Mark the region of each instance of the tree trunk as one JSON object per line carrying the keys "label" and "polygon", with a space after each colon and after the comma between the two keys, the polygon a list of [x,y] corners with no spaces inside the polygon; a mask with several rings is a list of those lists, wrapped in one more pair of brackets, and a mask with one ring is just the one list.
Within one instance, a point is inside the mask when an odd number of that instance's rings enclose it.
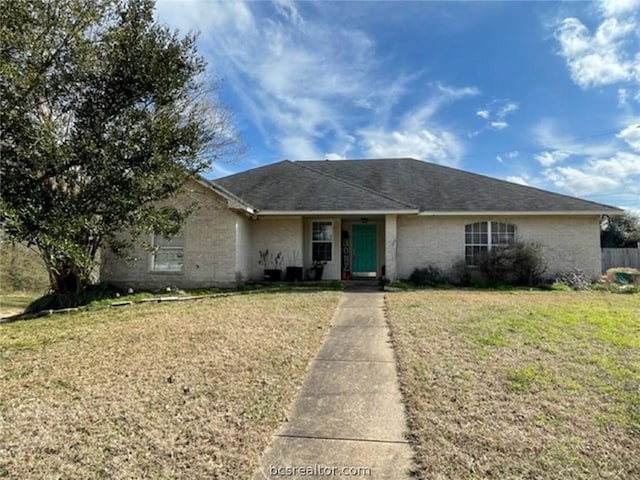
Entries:
{"label": "tree trunk", "polygon": [[79,293],[82,285],[80,275],[72,268],[65,268],[58,272],[51,272],[51,284],[54,293],[61,294],[68,294]]}

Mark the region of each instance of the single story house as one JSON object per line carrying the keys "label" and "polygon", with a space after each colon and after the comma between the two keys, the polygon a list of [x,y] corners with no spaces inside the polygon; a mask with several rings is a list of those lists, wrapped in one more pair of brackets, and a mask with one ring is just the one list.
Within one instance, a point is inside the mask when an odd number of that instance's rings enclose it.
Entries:
{"label": "single story house", "polygon": [[240,282],[263,279],[265,266],[260,263],[260,252],[268,251],[273,258],[280,252],[282,270],[289,266],[303,267],[306,279],[314,262],[324,264],[323,279],[339,279],[347,277],[385,277],[390,280],[408,278],[415,267],[434,266],[447,273],[461,259],[472,266],[482,252],[516,239],[541,244],[550,276],[577,267],[595,278],[601,273],[600,216],[621,214],[618,208],[410,158],[330,161],[282,161],[211,181],[196,177],[189,181],[183,194],[174,200],[177,205],[198,203],[199,207],[188,219],[181,235],[169,240],[153,235],[145,240],[158,248],[154,253],[139,247],[133,253],[134,261],[127,263],[104,251],[101,280],[125,287],[156,288],[172,285],[188,288],[235,284]]}

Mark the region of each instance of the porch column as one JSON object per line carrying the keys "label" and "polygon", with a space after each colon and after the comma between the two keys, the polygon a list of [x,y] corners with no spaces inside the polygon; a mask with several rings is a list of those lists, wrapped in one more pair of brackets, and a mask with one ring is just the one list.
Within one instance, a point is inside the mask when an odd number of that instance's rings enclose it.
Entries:
{"label": "porch column", "polygon": [[392,282],[397,279],[397,263],[396,259],[397,249],[397,215],[393,214],[385,215],[385,278]]}

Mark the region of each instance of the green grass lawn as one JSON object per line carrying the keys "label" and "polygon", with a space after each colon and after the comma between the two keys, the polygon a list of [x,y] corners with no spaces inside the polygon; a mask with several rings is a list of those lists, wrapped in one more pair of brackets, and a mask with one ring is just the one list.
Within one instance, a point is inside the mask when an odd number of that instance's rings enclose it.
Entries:
{"label": "green grass lawn", "polygon": [[135,478],[172,479],[249,479],[262,453],[281,422],[329,325],[340,294],[336,292],[299,293],[259,294],[202,300],[188,303],[147,304],[0,324],[0,478],[130,479]]}
{"label": "green grass lawn", "polygon": [[13,293],[15,294],[4,295],[0,295],[0,311],[11,310],[24,310],[28,304],[32,302],[36,297],[34,294],[19,294]]}
{"label": "green grass lawn", "polygon": [[411,441],[416,451],[418,478],[439,479],[561,479],[640,479],[640,295],[619,295],[590,292],[548,292],[422,291],[387,294],[388,314],[410,421]]}

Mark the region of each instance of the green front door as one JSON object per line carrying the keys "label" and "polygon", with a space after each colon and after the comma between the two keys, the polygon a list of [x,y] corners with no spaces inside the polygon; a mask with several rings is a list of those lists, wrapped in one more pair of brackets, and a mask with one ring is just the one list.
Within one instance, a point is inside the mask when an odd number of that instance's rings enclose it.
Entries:
{"label": "green front door", "polygon": [[357,224],[352,226],[352,272],[354,276],[376,276],[377,268],[377,244],[376,225],[363,224]]}

